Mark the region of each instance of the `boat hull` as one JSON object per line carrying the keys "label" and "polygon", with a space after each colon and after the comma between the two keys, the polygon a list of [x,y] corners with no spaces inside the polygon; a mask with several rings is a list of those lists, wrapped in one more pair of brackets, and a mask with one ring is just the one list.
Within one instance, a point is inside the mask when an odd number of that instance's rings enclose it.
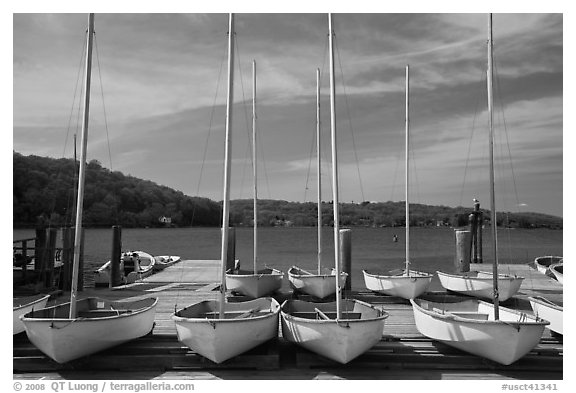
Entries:
{"label": "boat hull", "polygon": [[229,271],[226,274],[226,288],[230,290],[252,298],[257,298],[271,294],[281,288],[284,273],[276,269],[265,268],[257,271],[257,275],[250,271],[239,270]]}
{"label": "boat hull", "polygon": [[[152,255],[142,251],[131,251],[122,253],[121,272],[122,284],[130,284],[147,277],[153,273],[156,260]],[[110,282],[110,278],[111,262],[109,261],[95,271],[94,279],[97,286],[108,286]],[[136,261],[132,260],[132,255],[137,254]]]}
{"label": "boat hull", "polygon": [[[336,273],[334,269],[329,273],[323,274],[314,274],[305,271],[297,267],[294,266],[287,271],[291,289],[322,299],[323,299],[336,293],[336,282],[335,277]],[[340,272],[340,285],[344,287],[348,275],[346,272]]]}
{"label": "boat hull", "polygon": [[21,317],[28,337],[35,346],[52,359],[59,363],[65,363],[100,351],[148,334],[153,328],[157,298],[151,298],[130,302],[122,301],[112,302],[98,298],[86,298],[77,302],[78,317],[73,320],[68,317],[70,303],[33,311]]}
{"label": "boat hull", "polygon": [[551,265],[558,263],[564,260],[562,256],[542,256],[540,257],[535,258],[534,263],[534,264],[538,271],[542,273],[542,274],[551,275],[550,269],[549,269]]}
{"label": "boat hull", "polygon": [[[493,298],[493,277],[491,272],[474,272],[467,274],[457,275],[436,271],[441,284],[445,289],[470,296],[491,299]],[[524,279],[523,277],[513,276],[503,274],[499,274],[498,284],[499,294],[499,300],[504,301],[514,296],[519,290]]]}
{"label": "boat hull", "polygon": [[45,308],[48,301],[50,295],[39,294],[41,295],[37,295],[23,298],[13,299],[13,335],[18,334],[25,331],[25,327],[19,317],[23,315],[34,310]]}
{"label": "boat hull", "polygon": [[343,300],[341,304],[342,310],[349,310],[348,314],[343,311],[343,316],[341,320],[329,319],[316,319],[312,316],[317,309],[328,315],[333,315],[336,310],[336,303],[317,303],[294,300],[286,300],[281,307],[282,333],[285,339],[300,346],[339,363],[346,364],[372,347],[380,341],[383,333],[385,320],[389,315],[385,312],[377,309],[366,303],[354,300]]}
{"label": "boat hull", "polygon": [[153,270],[155,271],[159,271],[163,270],[167,267],[172,265],[180,261],[181,260],[180,256],[154,256],[155,262],[153,266]]}
{"label": "boat hull", "polygon": [[541,318],[550,322],[549,329],[555,332],[563,335],[563,306],[554,303],[542,297],[528,297],[535,315]]}
{"label": "boat hull", "polygon": [[392,274],[392,272],[383,275],[371,273],[363,269],[364,280],[366,288],[372,291],[392,296],[396,296],[406,299],[412,299],[417,297],[427,291],[432,281],[433,275],[424,272],[410,271],[410,276],[406,276],[403,272],[399,274]]}
{"label": "boat hull", "polygon": [[[262,298],[244,302],[224,303],[225,319],[218,319],[219,301],[204,301],[190,306],[175,313],[172,317],[175,323],[179,341],[194,351],[216,363],[221,363],[260,345],[278,336],[279,316],[280,307],[277,301],[271,298]],[[257,308],[253,316],[247,317],[241,315]]]}
{"label": "boat hull", "polygon": [[420,333],[430,338],[475,355],[486,358],[504,365],[512,364],[532,350],[540,341],[543,331],[548,322],[537,319],[532,315],[501,307],[499,308],[500,320],[494,320],[494,310],[492,304],[479,300],[473,299],[455,303],[441,303],[431,302],[424,299],[412,299],[416,327]]}
{"label": "boat hull", "polygon": [[563,285],[563,263],[558,263],[550,266],[550,271],[557,281]]}

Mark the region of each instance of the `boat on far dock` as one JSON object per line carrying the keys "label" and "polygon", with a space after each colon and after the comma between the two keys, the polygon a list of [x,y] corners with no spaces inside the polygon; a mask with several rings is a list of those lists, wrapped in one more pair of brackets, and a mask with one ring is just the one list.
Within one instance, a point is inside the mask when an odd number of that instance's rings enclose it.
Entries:
{"label": "boat on far dock", "polygon": [[[150,254],[146,252],[138,250],[139,251],[129,251],[123,252],[121,256],[120,267],[121,282],[124,284],[130,284],[135,282],[140,279],[147,277],[154,272],[154,267],[157,262],[156,258]],[[111,270],[111,261],[108,261],[98,269],[95,272],[94,278],[96,286],[104,285],[109,286]]]}
{"label": "boat on far dock", "polygon": [[[448,290],[470,296],[491,299],[493,296],[493,273],[480,271],[478,272],[472,272],[453,274],[437,271],[438,277],[442,286]],[[499,300],[505,301],[514,296],[520,288],[524,278],[516,275],[498,274],[498,280]]]}
{"label": "boat on far dock", "polygon": [[550,266],[550,270],[553,275],[559,283],[563,284],[563,262],[559,263],[557,263]]}
{"label": "boat on far dock", "polygon": [[181,260],[181,256],[167,255],[163,255],[161,256],[154,256],[155,262],[153,265],[153,270],[155,271],[159,271],[163,270],[169,266],[173,265]]}
{"label": "boat on far dock", "polygon": [[550,266],[557,263],[563,262],[563,256],[542,256],[535,258],[534,263],[537,270],[543,274],[548,274],[546,275],[552,276],[550,270]]}

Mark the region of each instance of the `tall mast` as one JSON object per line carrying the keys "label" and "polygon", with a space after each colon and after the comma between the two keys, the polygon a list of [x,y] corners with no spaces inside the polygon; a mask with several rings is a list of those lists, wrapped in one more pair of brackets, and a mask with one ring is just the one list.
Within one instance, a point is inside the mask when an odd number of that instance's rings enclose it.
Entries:
{"label": "tall mast", "polygon": [[329,14],[329,45],[330,57],[330,96],[331,118],[331,138],[332,160],[333,205],[334,229],[335,268],[336,272],[335,278],[336,280],[336,318],[338,321],[341,317],[341,311],[340,307],[341,299],[340,274],[340,255],[339,251],[340,247],[339,234],[339,220],[338,177],[337,154],[336,112],[335,111],[335,87],[334,64],[333,31],[332,18],[332,14]]}
{"label": "tall mast", "polygon": [[491,225],[493,241],[492,244],[492,249],[494,261],[493,264],[493,298],[495,318],[497,321],[499,318],[499,302],[498,279],[498,264],[497,241],[497,219],[495,201],[494,159],[494,140],[493,117],[493,47],[492,24],[492,14],[488,14],[488,56],[487,79],[488,110],[489,116],[489,147],[490,169],[490,192],[491,214]]}
{"label": "tall mast", "polygon": [[317,244],[318,260],[318,275],[322,274],[321,273],[322,249],[322,215],[321,182],[321,136],[320,131],[321,127],[320,122],[320,70],[318,67],[316,71],[317,87],[317,103],[316,107],[317,111],[316,122],[317,155],[317,202],[318,206],[317,219],[317,227],[318,233],[317,238],[318,246]]}
{"label": "tall mast", "polygon": [[234,59],[234,16],[231,12],[229,15],[228,66],[228,81],[227,98],[226,121],[225,152],[224,190],[223,200],[222,229],[221,260],[221,277],[219,315],[220,319],[224,318],[224,309],[226,286],[226,261],[228,250],[229,216],[230,194],[231,150],[231,136],[233,93]]}
{"label": "tall mast", "polygon": [[405,234],[406,238],[405,247],[405,254],[406,258],[405,265],[405,275],[410,276],[410,256],[409,252],[410,248],[410,227],[409,222],[410,218],[409,213],[409,65],[406,65],[406,77],[405,84],[406,82],[405,109],[406,113],[405,114],[405,168]]}
{"label": "tall mast", "polygon": [[253,268],[254,274],[257,274],[257,197],[257,146],[256,123],[256,63],[253,59],[253,84],[252,88],[253,92],[253,98],[252,102],[253,106],[252,119],[253,143],[253,216],[254,223],[253,224],[253,255]]}
{"label": "tall mast", "polygon": [[86,63],[85,67],[84,96],[83,121],[81,139],[80,164],[79,170],[78,183],[75,230],[74,253],[72,275],[70,309],[69,318],[76,318],[76,304],[77,288],[79,273],[80,249],[81,243],[84,190],[86,163],[86,157],[88,133],[89,115],[90,94],[92,59],[92,53],[94,30],[94,14],[90,13],[88,19],[87,46]]}

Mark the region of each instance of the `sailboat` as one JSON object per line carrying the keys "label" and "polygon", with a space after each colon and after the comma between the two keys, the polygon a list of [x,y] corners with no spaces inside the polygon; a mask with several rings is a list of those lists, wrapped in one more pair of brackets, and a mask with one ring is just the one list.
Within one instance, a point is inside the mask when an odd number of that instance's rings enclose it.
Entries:
{"label": "sailboat", "polygon": [[559,262],[561,263],[552,264],[550,267],[550,271],[556,279],[560,284],[563,284],[563,262]]}
{"label": "sailboat", "polygon": [[550,322],[549,329],[559,334],[563,334],[563,304],[561,303],[554,302],[541,296],[535,296],[527,298],[529,301],[534,312],[537,316]]}
{"label": "sailboat", "polygon": [[367,303],[352,299],[342,300],[341,295],[342,287],[338,272],[340,271],[339,242],[338,173],[337,165],[334,60],[332,16],[329,13],[330,79],[332,170],[333,192],[335,265],[336,273],[333,278],[336,284],[336,302],[319,303],[296,300],[286,300],[281,307],[282,334],[285,339],[339,363],[346,364],[366,351],[379,342],[382,336],[387,313]]}
{"label": "sailboat", "polygon": [[257,143],[256,120],[256,62],[253,60],[253,111],[252,115],[253,147],[253,247],[253,270],[231,269],[226,273],[226,287],[230,290],[252,298],[258,298],[273,293],[281,288],[284,273],[277,269],[270,268],[258,269],[258,239],[257,235],[258,229],[257,202],[258,198],[257,189]]}
{"label": "sailboat", "polygon": [[[288,271],[288,276],[291,288],[298,292],[304,293],[322,299],[332,295],[336,292],[335,269],[327,269],[323,270],[322,265],[322,209],[321,176],[321,156],[320,113],[320,70],[316,69],[317,89],[317,117],[316,121],[317,161],[317,225],[317,238],[318,262],[317,273],[313,273],[296,266],[292,266]],[[348,275],[346,272],[340,272],[340,285],[344,286]]]}
{"label": "sailboat", "polygon": [[543,274],[547,274],[547,275],[551,274],[550,270],[550,266],[557,263],[563,262],[563,257],[561,256],[543,256],[539,257],[535,257],[534,264],[538,271],[542,273]]}
{"label": "sailboat", "polygon": [[433,275],[425,272],[414,271],[410,269],[410,234],[409,211],[409,67],[407,64],[406,69],[406,100],[405,133],[406,137],[405,150],[406,165],[405,174],[406,178],[405,193],[405,228],[406,236],[405,267],[404,271],[396,272],[388,272],[385,274],[380,274],[363,270],[365,285],[369,290],[388,295],[400,297],[406,299],[411,299],[417,297],[426,291],[432,282]]}
{"label": "sailboat", "polygon": [[89,14],[88,28],[84,100],[84,119],[82,129],[82,143],[78,186],[72,284],[70,302],[47,308],[33,310],[21,316],[29,340],[44,353],[58,363],[64,363],[148,334],[153,328],[157,298],[148,298],[136,301],[118,301],[112,302],[104,299],[93,297],[77,300],[77,286],[78,280],[84,192],[89,111],[92,52],[94,29],[94,14]]}
{"label": "sailboat", "polygon": [[505,365],[509,365],[527,354],[539,343],[544,329],[549,322],[531,314],[499,306],[499,293],[497,239],[494,177],[493,116],[492,112],[493,102],[492,94],[493,66],[492,14],[488,19],[488,76],[487,80],[489,123],[490,187],[492,230],[493,278],[493,304],[477,299],[449,303],[431,301],[423,298],[411,299],[416,326],[420,333],[426,336],[475,355],[480,356]]}
{"label": "sailboat", "polygon": [[[123,284],[130,284],[142,279],[152,274],[156,268],[158,262],[156,258],[150,254],[139,250],[137,251],[126,251],[122,253],[120,266],[121,280]],[[95,286],[104,285],[109,286],[111,271],[111,261],[108,261],[94,272]]]}
{"label": "sailboat", "polygon": [[228,249],[230,193],[232,107],[233,96],[234,34],[234,14],[229,15],[228,60],[228,83],[226,129],[223,211],[221,255],[222,264],[219,300],[208,300],[193,304],[174,313],[172,317],[175,323],[179,341],[198,353],[216,363],[220,363],[249,350],[265,342],[278,336],[279,310],[280,306],[277,301],[272,298],[261,298],[244,302],[226,303],[226,260]]}
{"label": "sailboat", "polygon": [[13,298],[13,335],[18,334],[25,331],[24,324],[20,321],[20,316],[25,314],[36,309],[45,308],[50,296],[45,294],[36,295],[20,298]]}

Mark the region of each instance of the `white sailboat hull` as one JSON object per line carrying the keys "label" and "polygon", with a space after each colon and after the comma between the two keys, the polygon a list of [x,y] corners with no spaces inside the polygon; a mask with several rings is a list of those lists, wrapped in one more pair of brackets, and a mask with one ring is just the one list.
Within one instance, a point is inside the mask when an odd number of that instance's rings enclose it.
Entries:
{"label": "white sailboat hull", "polygon": [[316,303],[291,300],[284,302],[281,309],[282,333],[285,339],[300,346],[339,363],[346,364],[372,347],[381,340],[385,320],[388,316],[387,312],[381,311],[366,303],[354,300],[348,300],[342,301],[343,317],[338,321],[331,319],[315,319],[314,315],[317,308],[325,314],[332,315],[336,310],[336,303]]}
{"label": "white sailboat hull", "polygon": [[550,271],[559,283],[563,284],[563,263],[558,263],[550,266]]}
{"label": "white sailboat hull", "polygon": [[[445,289],[470,296],[491,299],[493,298],[493,276],[491,272],[474,272],[458,275],[445,273],[437,271],[441,284]],[[498,277],[499,300],[504,301],[514,296],[519,290],[524,279],[523,277],[513,276],[499,273]]]}
{"label": "white sailboat hull", "polygon": [[563,257],[561,256],[543,256],[535,258],[534,262],[535,268],[536,266],[537,270],[543,274],[549,275],[551,274],[550,270],[550,266],[552,265],[563,261]]}
{"label": "white sailboat hull", "polygon": [[554,303],[542,297],[537,296],[535,297],[528,297],[535,315],[541,318],[550,322],[549,329],[559,334],[563,334],[563,306]]}
{"label": "white sailboat hull", "polygon": [[[288,276],[291,288],[306,294],[322,299],[335,294],[336,292],[336,282],[335,278],[336,272],[333,268],[330,273],[322,274],[313,274],[294,266],[288,270]],[[349,274],[342,272],[340,274],[340,285],[343,287]]]}
{"label": "white sailboat hull", "polygon": [[68,316],[70,307],[69,303],[34,311],[24,315],[22,319],[29,340],[44,353],[58,363],[68,362],[100,351],[148,334],[153,328],[157,298],[151,298],[130,302],[122,301],[112,302],[98,298],[87,298],[77,302],[78,317],[72,320]]}
{"label": "white sailboat hull", "polygon": [[23,298],[13,299],[13,335],[18,334],[25,331],[25,327],[21,320],[20,321],[20,316],[25,314],[35,309],[37,310],[40,309],[45,308],[50,295],[37,295]]}
{"label": "white sailboat hull", "polygon": [[532,315],[501,307],[499,308],[500,320],[494,320],[494,309],[492,304],[479,300],[474,299],[456,303],[436,303],[421,299],[413,299],[412,302],[416,326],[420,333],[430,338],[467,352],[505,365],[509,365],[527,354],[539,343],[544,329],[549,322],[537,319]]}
{"label": "white sailboat hull", "polygon": [[389,273],[382,275],[376,274],[363,270],[364,279],[366,288],[372,291],[392,296],[396,296],[406,299],[412,299],[417,297],[428,290],[432,280],[433,275],[423,272],[414,271],[410,270],[410,275],[406,276],[403,271],[398,274]]}
{"label": "white sailboat hull", "polygon": [[250,271],[242,270],[228,271],[226,274],[226,289],[237,292],[248,297],[257,298],[268,295],[280,289],[282,285],[282,281],[284,273],[276,269],[265,268],[257,271],[257,275]]}
{"label": "white sailboat hull", "polygon": [[[175,322],[179,341],[194,351],[216,363],[220,363],[256,347],[261,344],[278,336],[279,314],[280,307],[277,301],[271,298],[261,298],[245,302],[231,303],[224,303],[225,319],[218,319],[219,301],[204,301],[190,306],[175,313],[172,318]],[[243,315],[250,310],[255,310],[253,314],[249,316]]]}

